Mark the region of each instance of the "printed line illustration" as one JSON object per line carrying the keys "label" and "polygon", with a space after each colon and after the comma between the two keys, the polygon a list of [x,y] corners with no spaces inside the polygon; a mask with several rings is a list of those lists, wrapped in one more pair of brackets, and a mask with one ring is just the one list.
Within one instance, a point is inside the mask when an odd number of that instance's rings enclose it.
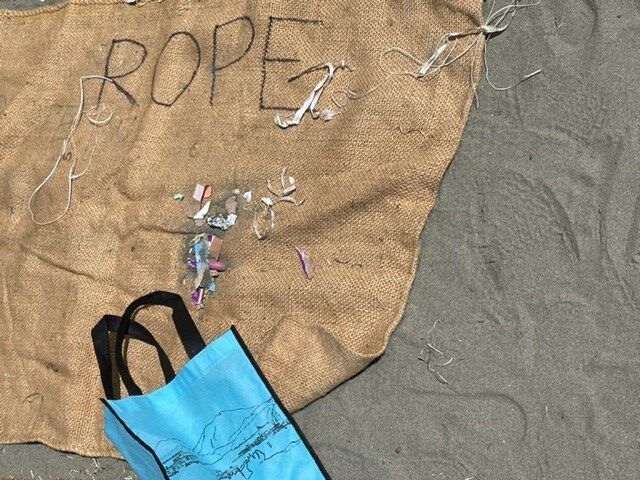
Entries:
{"label": "printed line illustration", "polygon": [[[216,414],[212,421],[205,426],[194,448],[188,448],[175,438],[159,441],[155,449],[170,478],[175,477],[184,470],[196,464],[208,467],[213,475],[212,480],[233,480],[250,479],[260,466],[300,445],[302,441],[296,436],[291,435],[292,426],[272,398],[251,407],[223,410]],[[229,425],[235,426],[230,432]]]}

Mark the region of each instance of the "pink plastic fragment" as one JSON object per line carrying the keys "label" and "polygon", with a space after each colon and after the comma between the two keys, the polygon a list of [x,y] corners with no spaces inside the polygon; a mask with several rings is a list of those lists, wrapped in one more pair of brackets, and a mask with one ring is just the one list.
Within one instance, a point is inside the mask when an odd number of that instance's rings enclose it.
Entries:
{"label": "pink plastic fragment", "polygon": [[210,198],[212,193],[212,188],[210,185],[206,185],[204,188],[203,197],[205,200]]}
{"label": "pink plastic fragment", "polygon": [[209,268],[216,271],[221,272],[226,270],[226,266],[223,262],[216,260],[209,260]]}
{"label": "pink plastic fragment", "polygon": [[204,197],[206,188],[205,185],[199,184],[197,184],[194,191],[193,196],[194,200],[200,203],[201,203]]}
{"label": "pink plastic fragment", "polygon": [[294,247],[300,261],[301,266],[304,273],[307,278],[310,279],[313,277],[313,268],[311,258],[307,255],[300,249],[298,247]]}

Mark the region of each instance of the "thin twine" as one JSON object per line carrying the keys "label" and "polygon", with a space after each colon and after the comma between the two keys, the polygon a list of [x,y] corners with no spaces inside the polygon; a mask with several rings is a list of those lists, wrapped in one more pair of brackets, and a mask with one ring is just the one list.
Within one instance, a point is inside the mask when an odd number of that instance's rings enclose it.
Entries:
{"label": "thin twine", "polygon": [[[422,61],[406,50],[400,47],[392,47],[381,53],[378,60],[379,67],[386,75],[380,82],[365,92],[361,94],[349,89],[338,90],[331,95],[332,100],[338,108],[344,107],[347,102],[340,102],[337,96],[342,95],[348,100],[355,100],[370,96],[395,76],[408,76],[420,80],[435,76],[448,66],[459,60],[475,47],[483,36],[489,39],[507,30],[519,9],[540,5],[541,0],[534,3],[521,4],[516,0],[511,4],[494,11],[495,7],[495,0],[493,0],[489,14],[484,24],[464,31],[447,33],[441,38],[433,52],[426,60]],[[399,71],[392,71],[385,67],[383,63],[387,56],[393,53],[397,53],[417,64],[420,68],[416,71],[405,70]],[[541,73],[542,69],[537,70],[526,75],[515,83],[506,87],[498,87],[490,80],[487,59],[487,49],[485,44],[483,52],[485,72],[485,77],[490,86],[495,90],[500,91],[510,90],[525,81]],[[456,52],[458,41],[472,37],[466,46],[460,52]],[[472,75],[475,70],[475,61],[472,67]],[[477,94],[474,86],[474,94],[477,103]]]}
{"label": "thin twine", "polygon": [[[43,226],[52,224],[59,220],[68,213],[71,206],[72,192],[73,181],[86,174],[91,164],[97,143],[94,136],[93,146],[86,166],[81,172],[77,173],[75,171],[78,159],[74,136],[83,115],[84,114],[92,125],[99,127],[107,124],[111,121],[113,114],[105,105],[97,105],[86,111],[84,109],[84,83],[86,80],[99,79],[106,81],[113,82],[110,78],[98,75],[82,76],[79,81],[80,85],[80,96],[78,109],[72,123],[67,137],[63,140],[60,152],[53,165],[53,167],[49,173],[30,195],[27,206],[32,220],[36,225]],[[67,195],[65,207],[61,213],[52,219],[45,221],[40,221],[36,220],[32,205],[33,200],[38,193],[49,181],[53,176],[63,160],[67,161],[72,160],[67,175]],[[106,112],[106,117],[100,118]]]}

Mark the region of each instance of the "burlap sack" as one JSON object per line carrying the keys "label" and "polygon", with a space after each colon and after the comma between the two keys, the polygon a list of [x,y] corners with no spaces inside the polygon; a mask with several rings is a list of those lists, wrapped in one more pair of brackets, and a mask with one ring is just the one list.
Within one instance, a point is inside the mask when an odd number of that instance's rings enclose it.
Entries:
{"label": "burlap sack", "polygon": [[[240,207],[238,224],[225,233],[222,257],[228,266],[202,312],[194,312],[205,337],[210,338],[235,323],[286,406],[295,410],[318,398],[381,355],[402,314],[416,268],[420,231],[435,200],[440,180],[455,151],[473,98],[471,64],[480,60],[479,48],[426,82],[395,76],[365,99],[348,101],[330,123],[305,117],[300,126],[283,131],[274,124],[273,116],[299,106],[323,71],[290,82],[286,79],[317,63],[346,61],[354,71],[339,71],[319,101],[322,107],[332,106],[330,94],[346,87],[362,93],[385,78],[379,67],[379,54],[394,45],[425,56],[444,33],[481,24],[481,0],[396,1],[344,0],[166,1],[137,6],[117,0],[77,0],[31,12],[0,11],[0,272],[2,299],[0,314],[0,442],[41,441],[56,448],[91,455],[114,455],[101,430],[101,386],[90,340],[90,329],[104,313],[118,314],[133,298],[158,288],[187,294],[185,256],[187,242],[199,229],[185,214],[196,182],[212,184],[214,202],[222,202],[233,188],[252,191],[254,199],[266,194],[266,178],[276,179],[283,165],[296,179],[303,206],[278,205],[274,232],[262,242],[251,232],[252,214]],[[50,226],[35,226],[26,208],[30,194],[50,170],[77,109],[79,77],[96,74],[113,76],[120,88],[105,82],[100,99],[115,115],[107,126],[96,128],[83,119],[75,138],[81,170],[95,141],[92,166],[74,185],[70,212]],[[66,162],[32,202],[36,217],[43,220],[61,211],[66,199]],[[164,311],[149,311],[138,318],[155,332],[177,365],[185,358]],[[128,357],[139,383],[151,389],[160,383],[160,372],[153,352],[132,345]],[[309,281],[303,274],[293,247],[302,248],[314,261],[315,277]],[[87,107],[96,103],[102,86],[100,80],[86,83]],[[390,55],[391,69],[416,68]],[[186,200],[174,201],[173,192],[184,192]]]}

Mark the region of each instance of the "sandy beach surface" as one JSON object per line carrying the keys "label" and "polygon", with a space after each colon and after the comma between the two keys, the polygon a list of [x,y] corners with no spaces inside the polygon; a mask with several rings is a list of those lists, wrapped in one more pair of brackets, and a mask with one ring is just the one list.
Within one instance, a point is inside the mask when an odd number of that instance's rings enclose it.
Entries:
{"label": "sandy beach surface", "polygon": [[[637,480],[640,476],[640,72],[640,2],[636,0],[545,0],[538,6],[520,11],[507,32],[488,43],[488,63],[492,82],[504,86],[541,67],[545,72],[507,92],[497,92],[483,80],[458,152],[445,177],[438,202],[423,232],[420,266],[404,318],[392,338],[387,353],[364,372],[295,415],[334,480],[440,479],[445,480]],[[41,445],[0,446],[0,479],[135,479],[124,463],[113,459],[88,459],[56,452]],[[407,135],[405,141],[422,141],[420,135]],[[0,8],[19,2],[0,0]]]}

